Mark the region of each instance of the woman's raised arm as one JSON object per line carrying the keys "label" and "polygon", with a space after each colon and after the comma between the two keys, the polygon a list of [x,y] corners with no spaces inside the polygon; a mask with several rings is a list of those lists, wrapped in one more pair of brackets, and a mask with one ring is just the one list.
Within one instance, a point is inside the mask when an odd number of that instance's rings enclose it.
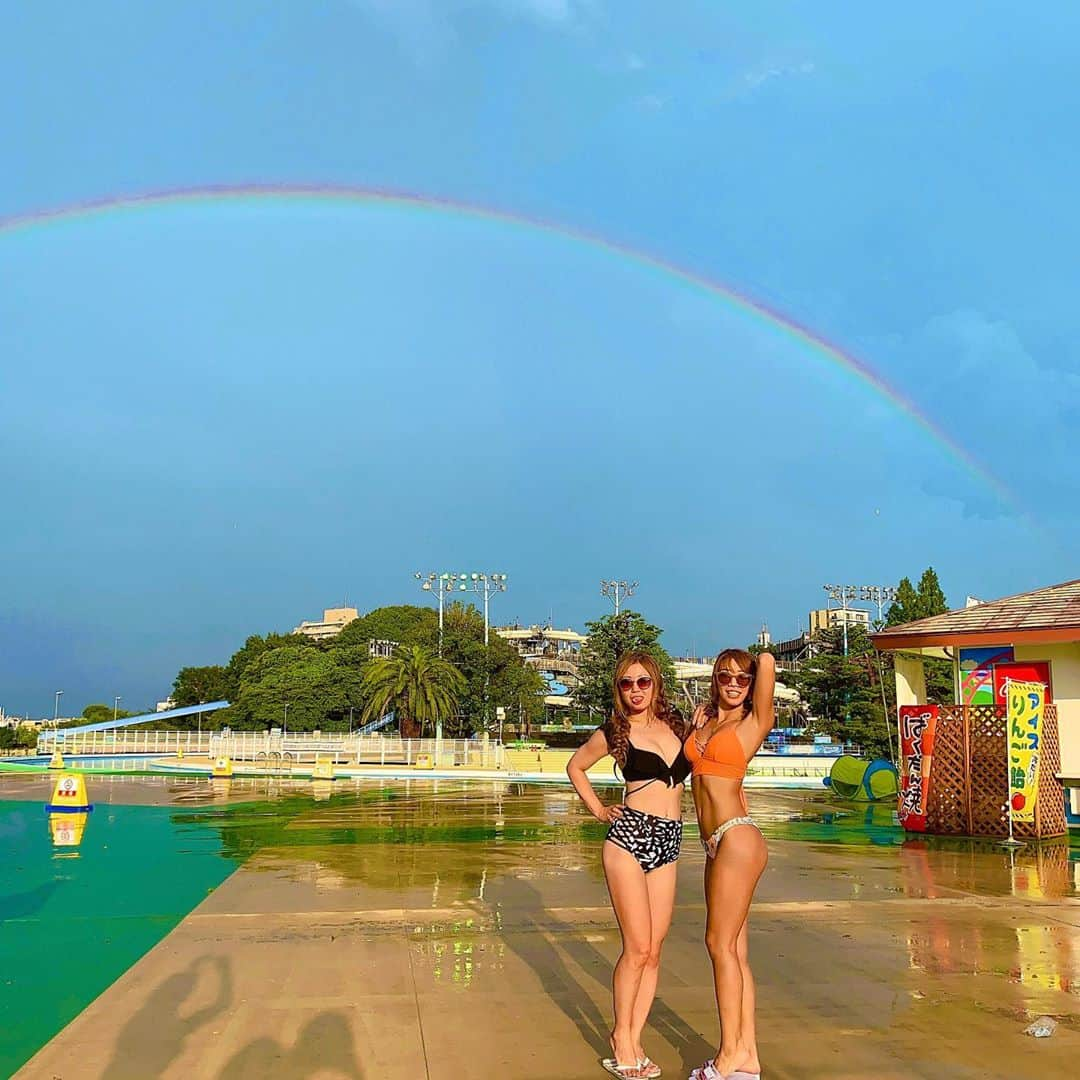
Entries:
{"label": "woman's raised arm", "polygon": [[765,740],[775,723],[774,697],[776,678],[775,656],[768,652],[763,652],[756,657],[756,671],[753,692],[751,719],[758,737],[758,745]]}

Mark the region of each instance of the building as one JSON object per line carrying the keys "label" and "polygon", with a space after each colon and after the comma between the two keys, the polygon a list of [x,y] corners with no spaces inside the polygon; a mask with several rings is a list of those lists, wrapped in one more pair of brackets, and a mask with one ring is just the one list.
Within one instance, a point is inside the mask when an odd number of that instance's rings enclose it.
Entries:
{"label": "building", "polygon": [[964,608],[882,630],[871,636],[876,649],[894,652],[897,701],[900,706],[926,704],[925,657],[949,659],[953,666],[955,707],[990,706],[1003,707],[1005,682],[1008,678],[1042,680],[1047,686],[1047,701],[1056,707],[1061,758],[1060,780],[1070,791],[1071,824],[1080,824],[1080,579]]}
{"label": "building", "polygon": [[849,608],[832,608],[811,610],[808,615],[809,632],[811,636],[832,628],[843,627],[846,623],[849,628],[858,626],[868,631],[870,627],[870,612],[866,610],[848,607]]}
{"label": "building", "polygon": [[325,609],[322,621],[302,621],[299,626],[293,629],[292,633],[301,634],[317,641],[327,640],[339,634],[344,627],[359,617],[357,608],[342,607],[331,609]]}

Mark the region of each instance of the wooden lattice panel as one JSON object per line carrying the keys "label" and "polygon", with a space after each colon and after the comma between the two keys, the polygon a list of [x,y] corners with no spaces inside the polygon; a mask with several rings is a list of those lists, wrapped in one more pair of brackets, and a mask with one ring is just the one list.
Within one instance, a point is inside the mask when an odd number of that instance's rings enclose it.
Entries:
{"label": "wooden lattice panel", "polygon": [[[927,831],[932,834],[1003,837],[1008,834],[1007,726],[1004,706],[941,706],[937,724],[927,806]],[[1040,777],[1035,822],[1014,824],[1014,835],[1023,839],[1039,839],[1063,835],[1066,831],[1063,788],[1056,778],[1060,765],[1056,706],[1046,705]]]}
{"label": "wooden lattice panel", "polygon": [[927,832],[945,835],[968,835],[968,802],[963,710],[942,708],[937,722],[931,766],[927,811]]}

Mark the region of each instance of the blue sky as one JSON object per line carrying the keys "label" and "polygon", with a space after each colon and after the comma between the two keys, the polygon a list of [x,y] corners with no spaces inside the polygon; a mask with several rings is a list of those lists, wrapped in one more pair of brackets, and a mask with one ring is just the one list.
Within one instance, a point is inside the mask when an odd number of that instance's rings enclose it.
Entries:
{"label": "blue sky", "polygon": [[0,42],[0,127],[6,134],[0,217],[122,193],[212,184],[323,183],[408,190],[564,223],[640,249],[751,293],[861,357],[1016,494],[1004,500],[885,399],[786,335],[677,280],[553,232],[383,205],[293,201],[162,207],[0,232],[1,491],[0,703],[13,712],[50,713],[55,688],[71,707],[121,694],[132,707],[164,696],[179,665],[223,662],[249,633],[286,629],[347,597],[360,608],[421,599],[414,570],[499,569],[511,576],[495,618],[577,625],[604,612],[600,577],[639,578],[638,607],[661,626],[676,653],[751,640],[762,620],[787,637],[831,581],[890,583],[934,564],[951,601],[997,596],[1077,576],[1080,479],[1073,442],[1080,411],[1075,120],[1080,11],[1061,1],[1016,17],[1012,4],[962,1],[883,12],[873,4],[759,2],[652,4],[603,0],[238,0],[232,4],[34,3],[6,11]]}

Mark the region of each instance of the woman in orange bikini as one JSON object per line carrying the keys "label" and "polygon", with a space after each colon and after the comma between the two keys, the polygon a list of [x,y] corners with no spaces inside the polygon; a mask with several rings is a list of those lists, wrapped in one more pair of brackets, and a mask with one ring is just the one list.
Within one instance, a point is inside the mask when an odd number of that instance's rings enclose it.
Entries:
{"label": "woman in orange bikini", "polygon": [[763,836],[749,815],[742,782],[749,764],[774,724],[775,660],[768,652],[755,657],[742,650],[729,649],[721,653],[714,662],[709,702],[695,712],[693,729],[684,747],[692,768],[692,787],[699,828],[705,850],[706,943],[712,963],[721,1030],[721,1045],[713,1060],[692,1071],[690,1080],[761,1080],[755,1030],[755,991],[747,953],[747,917],[754,890],[768,860]]}

